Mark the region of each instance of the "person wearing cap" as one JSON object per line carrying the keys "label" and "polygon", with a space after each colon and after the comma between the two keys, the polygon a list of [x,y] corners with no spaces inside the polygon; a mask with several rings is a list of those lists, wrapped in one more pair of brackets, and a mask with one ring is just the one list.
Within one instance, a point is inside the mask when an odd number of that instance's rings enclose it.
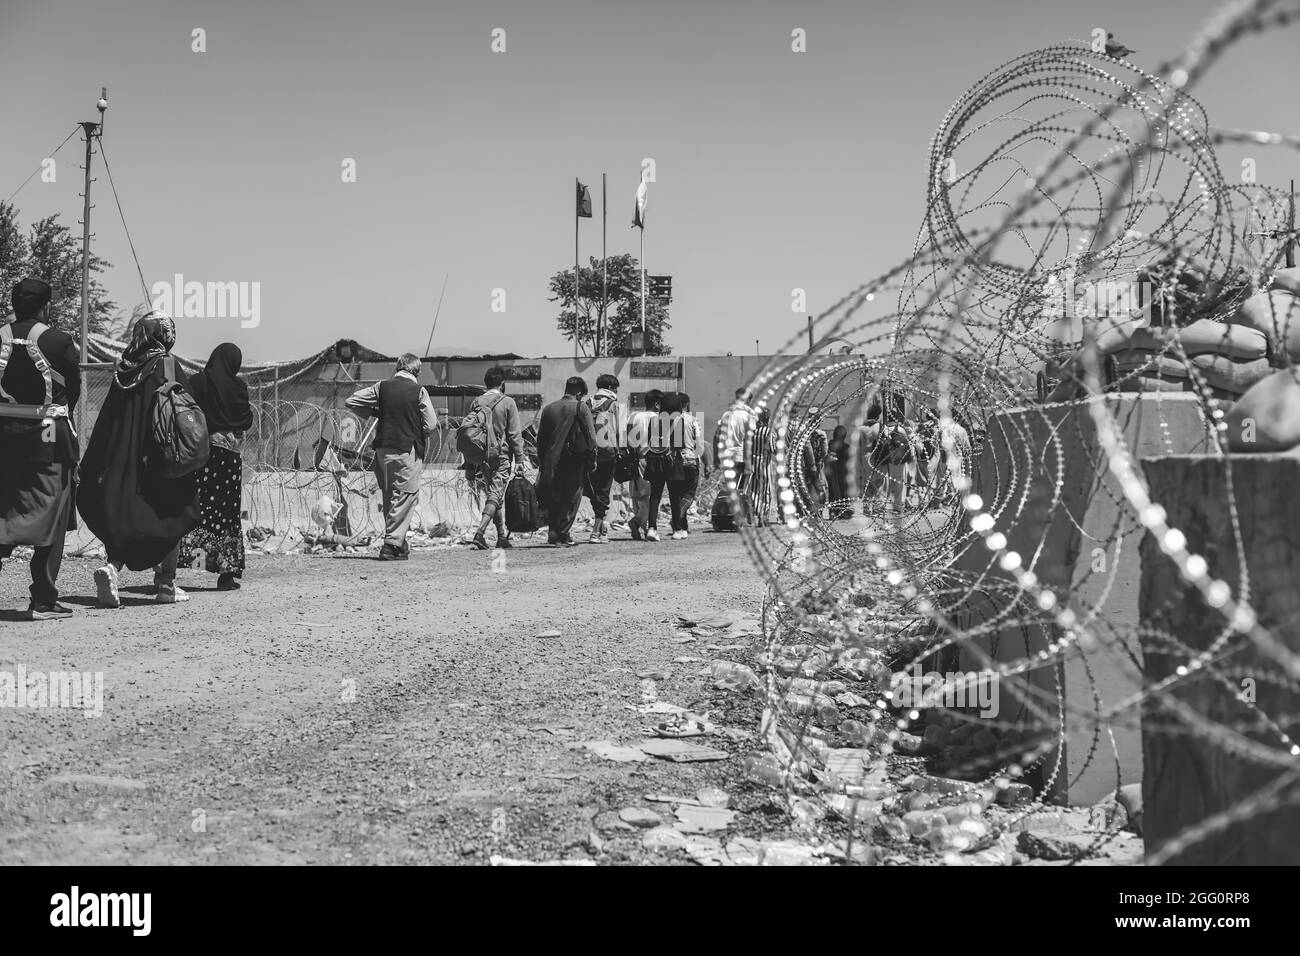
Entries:
{"label": "person wearing cap", "polygon": [[11,289],[12,317],[0,320],[0,560],[10,557],[16,545],[32,545],[30,604],[23,616],[32,621],[67,618],[72,610],[58,602],[57,580],[63,556],[66,531],[76,527],[75,491],[79,444],[71,419],[82,390],[78,346],[70,335],[50,328],[44,323],[52,286],[38,279],[25,278]]}

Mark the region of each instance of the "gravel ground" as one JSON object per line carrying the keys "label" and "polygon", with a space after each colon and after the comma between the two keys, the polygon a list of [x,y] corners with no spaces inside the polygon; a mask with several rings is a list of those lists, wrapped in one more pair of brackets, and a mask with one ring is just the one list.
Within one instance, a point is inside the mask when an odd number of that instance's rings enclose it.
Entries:
{"label": "gravel ground", "polygon": [[[736,783],[737,758],[755,745],[712,735],[700,741],[734,755],[715,763],[617,763],[592,755],[579,742],[598,738],[628,744],[644,737],[638,671],[655,667],[668,675],[655,683],[661,700],[708,706],[706,641],[682,645],[668,620],[677,613],[732,607],[757,614],[762,586],[736,535],[696,531],[689,540],[555,549],[526,545],[495,554],[450,547],[415,553],[407,563],[380,563],[363,555],[251,557],[246,586],[238,593],[217,593],[214,577],[182,570],[180,582],[194,598],[182,606],[153,606],[147,574],[124,577],[124,609],[95,609],[90,561],[68,560],[60,579],[78,613],[68,622],[25,623],[11,610],[0,611],[0,671],[73,670],[104,673],[104,712],[97,720],[69,710],[0,709],[0,861],[8,863],[485,863],[491,855],[530,860],[575,859],[604,863],[687,862],[681,852],[653,854],[642,848],[640,833],[609,825],[609,815],[632,805],[672,815],[644,795]],[[12,562],[0,573],[0,608],[26,606],[26,562]]]}

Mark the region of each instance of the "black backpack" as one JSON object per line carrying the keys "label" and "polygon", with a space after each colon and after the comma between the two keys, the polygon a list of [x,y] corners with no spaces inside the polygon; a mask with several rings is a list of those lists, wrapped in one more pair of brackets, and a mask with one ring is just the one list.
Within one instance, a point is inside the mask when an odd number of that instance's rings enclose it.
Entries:
{"label": "black backpack", "polygon": [[726,531],[735,530],[734,514],[729,496],[725,487],[719,491],[712,505],[711,524],[715,531]]}
{"label": "black backpack", "polygon": [[509,532],[531,533],[537,531],[540,525],[540,511],[534,487],[532,483],[522,476],[516,476],[509,482],[504,496],[505,522]]}
{"label": "black backpack", "polygon": [[152,418],[153,442],[160,452],[162,477],[169,480],[182,477],[205,467],[210,454],[209,435],[205,416],[190,393],[176,380],[175,359],[171,356],[164,356],[163,363],[165,382],[156,390]]}

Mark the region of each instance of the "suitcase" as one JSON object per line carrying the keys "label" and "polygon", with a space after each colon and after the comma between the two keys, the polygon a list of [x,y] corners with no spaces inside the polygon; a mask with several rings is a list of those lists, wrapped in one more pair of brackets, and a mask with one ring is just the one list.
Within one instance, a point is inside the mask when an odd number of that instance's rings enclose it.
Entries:
{"label": "suitcase", "polygon": [[531,481],[521,476],[515,476],[508,484],[504,498],[505,522],[509,532],[531,533],[537,531],[540,525],[540,510],[535,489]]}
{"label": "suitcase", "polygon": [[730,499],[725,488],[719,491],[713,503],[711,517],[711,525],[715,531],[728,531],[735,530],[734,516]]}

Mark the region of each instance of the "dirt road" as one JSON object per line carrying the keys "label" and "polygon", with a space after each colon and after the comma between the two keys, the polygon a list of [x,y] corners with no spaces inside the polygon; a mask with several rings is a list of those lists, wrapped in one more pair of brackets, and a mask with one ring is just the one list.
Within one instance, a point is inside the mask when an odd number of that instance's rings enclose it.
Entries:
{"label": "dirt road", "polygon": [[[688,541],[476,552],[450,547],[416,554],[407,563],[383,563],[359,556],[253,556],[245,588],[237,593],[217,593],[212,576],[182,571],[180,583],[194,596],[185,606],[153,606],[144,574],[124,578],[124,609],[95,609],[89,561],[67,561],[61,579],[76,619],[58,623],[20,623],[11,609],[26,603],[26,563],[6,563],[0,586],[0,670],[103,672],[103,715],[93,719],[65,709],[0,708],[0,863],[484,863],[491,854],[534,860],[566,858],[618,863],[646,859],[638,834],[596,824],[654,791],[691,792],[735,774],[736,759],[715,763],[611,763],[578,745],[591,738],[627,742],[643,738],[637,671],[657,667],[669,675],[656,683],[660,698],[687,705],[704,692],[708,651],[677,643],[667,619],[677,612],[729,607],[757,612],[762,586],[736,535],[695,532]],[[739,754],[753,746],[710,737],[709,744]]]}

